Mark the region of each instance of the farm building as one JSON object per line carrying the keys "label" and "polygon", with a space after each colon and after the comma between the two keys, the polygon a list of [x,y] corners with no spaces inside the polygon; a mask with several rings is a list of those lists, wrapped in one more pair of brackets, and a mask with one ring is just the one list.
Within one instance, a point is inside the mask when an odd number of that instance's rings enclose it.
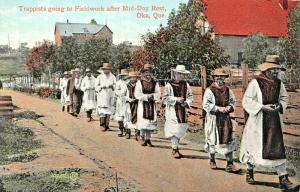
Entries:
{"label": "farm building", "polygon": [[64,38],[65,37],[73,37],[80,42],[80,41],[84,41],[88,39],[95,38],[103,39],[108,41],[110,43],[114,42],[113,41],[113,33],[107,25],[104,25],[98,24],[93,18],[90,23],[70,23],[67,19],[67,23],[57,22],[55,25],[54,36],[55,34],[55,43],[58,47],[59,46],[61,45]]}
{"label": "farm building", "polygon": [[208,21],[203,26],[213,28],[215,34],[215,38],[219,41],[221,46],[225,48],[226,54],[230,55],[230,63],[234,65],[238,65],[241,63],[243,55],[243,40],[248,36],[252,34],[260,33],[268,37],[272,44],[276,44],[278,39],[287,35],[288,17],[291,10],[296,7],[298,1],[292,0],[203,0],[206,4],[206,9],[204,13]]}

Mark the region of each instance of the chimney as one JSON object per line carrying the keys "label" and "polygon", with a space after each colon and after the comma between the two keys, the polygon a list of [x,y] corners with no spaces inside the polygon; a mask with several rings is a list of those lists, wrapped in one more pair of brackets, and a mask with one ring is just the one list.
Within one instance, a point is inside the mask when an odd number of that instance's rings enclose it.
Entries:
{"label": "chimney", "polygon": [[279,0],[279,3],[282,9],[287,10],[288,8],[288,0]]}

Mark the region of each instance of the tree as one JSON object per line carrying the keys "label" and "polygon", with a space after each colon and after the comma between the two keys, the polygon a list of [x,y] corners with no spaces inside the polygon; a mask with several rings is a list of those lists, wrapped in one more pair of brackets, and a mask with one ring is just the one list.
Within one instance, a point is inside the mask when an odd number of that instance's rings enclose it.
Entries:
{"label": "tree", "polygon": [[51,66],[55,52],[55,46],[52,42],[45,40],[42,42],[38,42],[35,47],[33,47],[30,51],[29,56],[28,54],[26,65],[28,69],[35,77],[39,76],[44,72],[45,72],[51,68],[53,66]]}
{"label": "tree", "polygon": [[205,7],[204,3],[200,0],[189,0],[188,4],[180,4],[178,11],[173,10],[169,16],[167,26],[160,26],[155,33],[148,33],[142,37],[144,44],[143,48],[146,55],[140,54],[146,60],[155,65],[155,73],[161,78],[165,78],[168,76],[170,68],[180,64],[186,65],[187,69],[192,70],[193,75],[198,75],[200,65],[203,65],[210,69],[218,67],[222,65],[228,65],[228,57],[224,55],[224,51],[212,37],[212,29],[204,31],[203,29],[203,25],[206,20],[205,16],[203,14]]}
{"label": "tree", "polygon": [[264,62],[265,62],[266,56],[269,54],[276,54],[276,51],[274,50],[274,46],[270,43],[267,37],[259,33],[260,34],[256,34],[249,36],[245,39],[243,41],[244,46],[245,50],[243,56],[244,62],[249,65],[250,68],[255,68],[260,64]]}

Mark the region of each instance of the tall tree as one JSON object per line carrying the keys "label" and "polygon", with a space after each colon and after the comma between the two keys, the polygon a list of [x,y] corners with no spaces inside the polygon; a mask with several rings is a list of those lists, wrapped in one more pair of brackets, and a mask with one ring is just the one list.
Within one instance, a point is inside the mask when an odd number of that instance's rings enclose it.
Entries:
{"label": "tall tree", "polygon": [[167,26],[160,26],[155,33],[148,33],[142,37],[144,44],[144,49],[146,53],[146,60],[154,64],[157,75],[162,78],[167,77],[169,73],[169,69],[176,66],[178,64],[184,64],[189,69],[193,71],[193,75],[199,75],[198,73],[200,65],[204,65],[208,68],[214,68],[219,66],[228,64],[228,57],[224,55],[224,51],[212,37],[212,29],[208,29],[204,30],[204,24],[206,20],[205,16],[203,14],[205,7],[204,3],[200,0],[189,0],[188,4],[180,4],[178,11],[173,10],[169,16]]}

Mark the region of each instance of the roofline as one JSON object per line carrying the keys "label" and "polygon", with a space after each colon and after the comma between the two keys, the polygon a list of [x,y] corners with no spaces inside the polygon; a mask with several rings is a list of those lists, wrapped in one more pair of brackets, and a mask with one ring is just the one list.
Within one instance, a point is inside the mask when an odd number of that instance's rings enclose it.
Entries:
{"label": "roofline", "polygon": [[[239,34],[225,34],[213,32],[215,33],[215,35],[230,36],[234,36],[245,37],[253,35],[260,33],[260,32],[248,34],[243,35]],[[287,35],[288,34],[280,35],[275,35],[277,36],[273,35],[267,35],[262,33],[264,36],[272,38],[277,38],[286,37]]]}

